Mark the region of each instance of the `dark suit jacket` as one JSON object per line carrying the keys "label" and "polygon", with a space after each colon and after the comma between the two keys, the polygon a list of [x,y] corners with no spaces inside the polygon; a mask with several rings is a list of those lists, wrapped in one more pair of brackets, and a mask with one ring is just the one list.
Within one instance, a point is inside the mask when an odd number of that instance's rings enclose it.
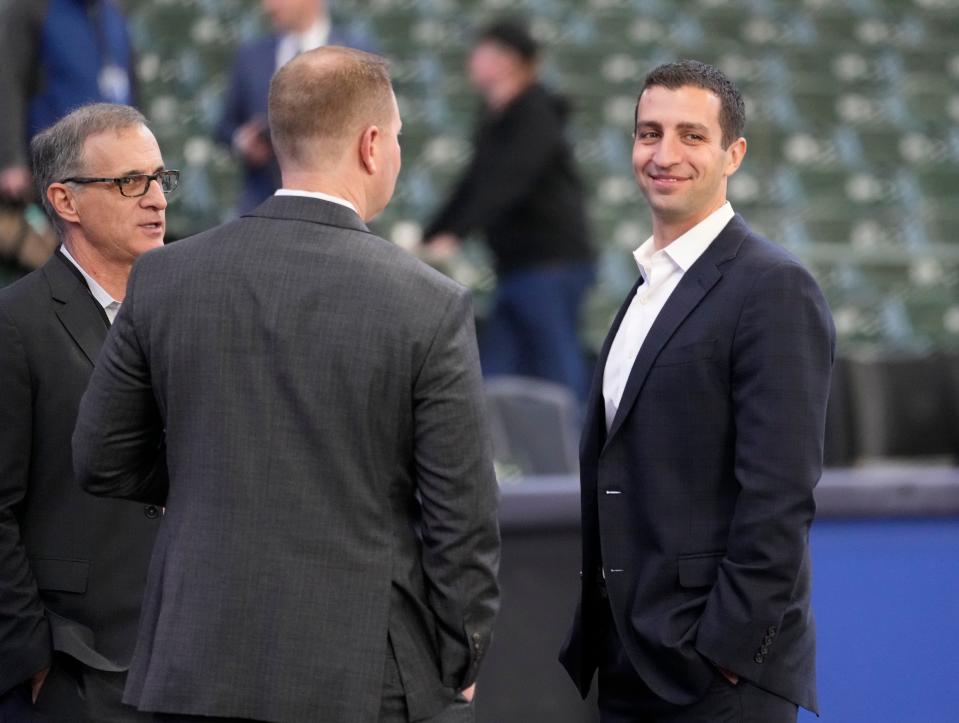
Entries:
{"label": "dark suit jacket", "polygon": [[815,281],[792,255],[753,233],[737,215],[686,273],[655,322],[636,359],[613,424],[607,435],[601,384],[609,348],[634,293],[626,300],[607,338],[595,373],[581,448],[583,551],[583,594],[561,660],[585,696],[596,665],[595,641],[600,568],[604,567],[611,610],[627,654],[641,677],[661,698],[688,705],[702,695],[715,673],[710,661],[811,710],[816,710],[814,623],[810,605],[810,566],[807,539],[814,512],[813,489],[821,475],[825,410],[834,351],[834,330],[829,309]]}
{"label": "dark suit jacket", "polygon": [[96,499],[83,493],[73,476],[70,441],[79,404],[108,328],[104,312],[95,301],[78,271],[59,252],[44,266],[0,293],[0,558],[0,694],[27,680],[50,663],[53,649],[61,651],[94,668],[107,671],[124,671],[132,655],[139,612],[159,509],[120,501]]}
{"label": "dark suit jacket", "polygon": [[[252,41],[242,46],[236,54],[222,114],[216,133],[218,141],[231,146],[234,133],[244,124],[258,117],[267,123],[269,86],[275,71],[277,47],[282,36],[273,34]],[[278,165],[275,161],[261,168],[245,166],[243,170],[243,183],[237,206],[240,213],[245,213],[257,207],[279,188],[281,179]],[[370,49],[364,44],[350,39],[333,28],[327,44],[355,47],[364,50]]]}
{"label": "dark suit jacket", "polygon": [[[151,567],[140,631],[125,698],[144,710],[287,721],[376,722],[390,636],[414,720],[436,713],[476,677],[498,607],[496,495],[469,292],[370,232],[354,212],[334,203],[298,197],[273,197],[248,217],[146,255],[134,267],[126,298],[82,405],[74,440],[78,476],[90,492],[168,504]],[[165,426],[170,488],[141,482],[141,471],[151,466]]]}

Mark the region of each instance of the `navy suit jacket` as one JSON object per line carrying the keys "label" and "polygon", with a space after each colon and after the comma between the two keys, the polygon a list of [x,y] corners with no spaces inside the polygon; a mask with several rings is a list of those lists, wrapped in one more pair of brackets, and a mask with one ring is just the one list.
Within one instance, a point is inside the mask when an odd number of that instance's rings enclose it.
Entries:
{"label": "navy suit jacket", "polygon": [[789,252],[753,233],[737,214],[686,273],[652,327],[636,359],[614,420],[607,434],[601,383],[610,347],[638,284],[624,303],[606,339],[594,377],[581,447],[583,554],[583,592],[561,660],[585,697],[596,665],[599,575],[604,571],[611,610],[624,648],[639,675],[659,697],[684,706],[702,696],[720,664],[759,686],[815,711],[815,630],[810,604],[811,578],[807,536],[815,511],[813,490],[821,475],[825,413],[836,339],[830,311],[815,280]]}
{"label": "navy suit jacket", "polygon": [[[275,71],[277,47],[282,36],[274,34],[253,41],[241,47],[235,58],[223,113],[217,131],[217,137],[223,144],[232,145],[233,134],[244,124],[258,117],[266,123],[268,116],[268,99],[270,82]],[[242,214],[251,211],[264,201],[280,187],[280,174],[278,165],[275,161],[262,168],[243,166],[243,184],[237,206],[238,212]],[[354,47],[364,50],[370,49],[366,44],[353,41],[333,28],[327,44]]]}

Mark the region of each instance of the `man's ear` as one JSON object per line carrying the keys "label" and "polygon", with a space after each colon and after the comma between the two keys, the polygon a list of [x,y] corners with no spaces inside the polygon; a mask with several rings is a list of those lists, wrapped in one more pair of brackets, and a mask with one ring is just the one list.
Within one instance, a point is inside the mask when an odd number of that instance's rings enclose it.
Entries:
{"label": "man's ear", "polygon": [[374,175],[377,171],[377,152],[376,148],[380,133],[379,127],[374,125],[366,128],[361,137],[360,142],[360,162],[369,175]]}
{"label": "man's ear", "polygon": [[76,199],[72,189],[61,183],[53,183],[47,189],[47,198],[56,213],[66,221],[75,223],[79,222],[79,212],[76,203]]}
{"label": "man's ear", "polygon": [[740,137],[729,146],[727,150],[729,160],[724,175],[728,177],[734,174],[739,168],[745,156],[747,149],[747,143],[745,138]]}

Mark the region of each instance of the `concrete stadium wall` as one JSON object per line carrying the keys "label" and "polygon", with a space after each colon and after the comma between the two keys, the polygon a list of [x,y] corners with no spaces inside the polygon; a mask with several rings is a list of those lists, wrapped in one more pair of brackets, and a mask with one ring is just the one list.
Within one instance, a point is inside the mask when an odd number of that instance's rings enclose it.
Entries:
{"label": "concrete stadium wall", "polygon": [[[819,641],[818,676],[823,723],[950,723],[957,719],[951,693],[959,665],[959,468],[879,467],[864,469],[827,471],[817,491],[818,517],[811,536],[814,570],[814,601]],[[480,723],[593,723],[598,720],[593,696],[584,703],[556,659],[575,603],[579,578],[579,494],[575,478],[530,479],[503,490],[501,513],[504,546],[501,576],[504,600],[495,638],[478,685],[477,712]],[[799,718],[805,723],[818,719],[804,711]]]}

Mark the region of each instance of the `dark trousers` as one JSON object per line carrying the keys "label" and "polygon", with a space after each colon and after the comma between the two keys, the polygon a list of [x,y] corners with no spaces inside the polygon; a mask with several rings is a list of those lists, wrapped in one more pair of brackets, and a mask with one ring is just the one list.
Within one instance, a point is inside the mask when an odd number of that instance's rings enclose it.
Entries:
{"label": "dark trousers", "polygon": [[799,707],[742,679],[734,686],[718,671],[703,697],[692,705],[680,706],[661,699],[644,683],[629,660],[614,625],[608,604],[599,607],[603,611],[602,630],[599,654],[599,703],[601,723],[796,723]]}
{"label": "dark trousers", "polygon": [[109,673],[92,669],[65,655],[57,653],[50,671],[42,688],[36,704],[32,703],[29,683],[25,683],[0,697],[0,723],[137,723],[156,720],[151,714],[141,713],[134,708],[122,704],[122,695],[125,682],[125,673]]}
{"label": "dark trousers", "polygon": [[481,340],[482,368],[486,376],[515,375],[535,377],[561,384],[572,390],[583,403],[588,393],[589,372],[578,333],[580,312],[584,298],[594,279],[594,270],[591,264],[577,263],[522,270],[503,274],[499,280],[490,315],[486,322]]}

